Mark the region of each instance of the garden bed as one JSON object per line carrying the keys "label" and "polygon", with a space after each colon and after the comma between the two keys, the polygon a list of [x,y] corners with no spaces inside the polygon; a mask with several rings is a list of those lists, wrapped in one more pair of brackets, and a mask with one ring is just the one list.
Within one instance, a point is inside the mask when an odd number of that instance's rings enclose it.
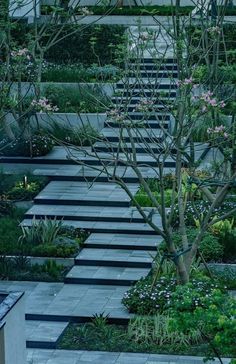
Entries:
{"label": "garden bed", "polygon": [[[150,6],[122,6],[121,7],[115,6],[88,6],[87,9],[90,14],[99,15],[109,15],[132,16],[139,16],[152,15],[167,16],[171,16],[176,13],[176,6],[168,6],[164,5],[160,6],[156,5]],[[190,14],[195,8],[194,6],[181,6],[178,10],[179,15],[186,16]],[[42,5],[41,8],[41,15],[48,15],[56,10],[49,5]],[[226,10],[226,15],[236,15],[236,7],[232,7],[227,9]],[[78,7],[78,14],[81,14],[81,7]]]}
{"label": "garden bed", "polygon": [[74,258],[78,253],[82,244],[88,236],[84,231],[79,231],[67,226],[62,226],[62,223],[55,220],[42,219],[38,222],[33,221],[33,226],[30,228],[23,228],[19,226],[20,221],[23,219],[24,211],[10,207],[11,209],[5,209],[4,214],[0,219],[0,255],[5,256],[30,257],[58,258]]}
{"label": "garden bed", "polygon": [[145,342],[145,340],[135,340],[129,332],[127,326],[111,324],[101,323],[101,325],[92,323],[87,323],[85,324],[70,324],[65,331],[58,344],[58,349],[67,350],[80,350],[97,351],[120,352],[148,353],[190,355],[202,356],[206,355],[207,351],[206,345],[191,345],[187,347],[184,346],[177,348],[170,345],[158,345],[154,342]]}
{"label": "garden bed", "polygon": [[5,256],[0,256],[0,280],[25,281],[32,281],[55,282],[63,282],[65,277],[68,272],[70,268],[61,264],[58,264],[54,261],[49,259],[42,264],[32,264],[28,258],[23,256],[13,257],[15,258],[9,258]]}

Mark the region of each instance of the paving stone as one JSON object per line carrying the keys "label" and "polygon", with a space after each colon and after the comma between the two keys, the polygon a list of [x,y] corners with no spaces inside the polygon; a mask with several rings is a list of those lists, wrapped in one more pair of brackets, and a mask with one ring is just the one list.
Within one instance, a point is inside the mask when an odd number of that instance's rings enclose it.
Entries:
{"label": "paving stone", "polygon": [[136,250],[116,249],[104,249],[84,248],[79,254],[76,258],[76,264],[83,264],[86,260],[88,263],[93,261],[100,262],[99,264],[103,265],[104,262],[109,262],[112,264],[120,262],[124,264],[133,263],[142,263],[148,265],[152,263],[154,254],[153,251]]}
{"label": "paving stone", "polygon": [[[130,132],[134,141],[141,141],[146,140],[152,142],[157,141],[161,141],[163,137],[163,133],[160,129],[156,129],[134,128],[136,129],[131,129]],[[111,142],[115,141],[119,141],[121,136],[121,129],[119,128],[105,128],[102,130],[102,134],[105,140],[110,140]],[[129,135],[127,131],[127,130],[122,129],[122,137],[125,141],[129,141]]]}
{"label": "paving stone", "polygon": [[[70,226],[75,228],[80,229],[86,230],[90,232],[103,233],[117,233],[132,234],[139,233],[145,235],[153,235],[153,229],[148,225],[144,223],[110,222],[109,223],[103,221],[99,222],[91,221],[82,221],[66,220],[64,221],[59,218],[58,220],[61,221],[64,226]],[[32,226],[32,219],[24,219],[21,224],[23,226]]]}
{"label": "paving stone", "polygon": [[[183,358],[183,356],[162,355],[154,354],[150,355],[141,353],[116,353],[100,351],[89,351],[53,350],[31,349],[27,349],[27,364],[44,364],[43,360],[49,360],[45,363],[50,364],[63,364],[67,363],[70,364],[75,363],[72,361],[76,359],[75,364],[87,364],[91,363],[96,364],[166,364],[179,364]],[[184,359],[186,363],[191,364],[203,364],[203,358],[199,357],[193,357],[185,356]],[[223,359],[223,364],[229,364],[230,359]],[[219,364],[218,360],[214,361],[210,361],[209,364]],[[33,357],[33,363],[31,360]]]}
{"label": "paving stone", "polygon": [[[139,212],[137,211],[136,207],[115,207],[111,206],[107,207],[103,206],[85,206],[67,205],[59,204],[61,205],[39,204],[33,204],[35,205],[26,212],[25,218],[32,218],[33,216],[41,218],[45,216],[53,218],[57,217],[69,220],[86,221],[109,221],[140,222],[144,222],[143,218]],[[147,211],[148,214],[148,208]]]}
{"label": "paving stone", "polygon": [[86,240],[84,245],[87,247],[98,247],[113,248],[115,247],[124,249],[124,247],[128,249],[132,248],[133,249],[141,248],[143,249],[156,251],[156,249],[162,240],[163,240],[161,236],[155,235],[147,235],[143,236],[142,234],[123,234],[115,233],[117,234],[103,233],[92,233]]}
{"label": "paving stone", "polygon": [[70,283],[81,283],[86,282],[102,284],[119,284],[128,285],[138,280],[142,277],[144,277],[150,272],[150,268],[138,268],[101,266],[84,266],[80,265],[78,266],[74,266],[66,276],[66,282]]}
{"label": "paving stone", "polygon": [[[63,204],[78,204],[88,203],[92,201],[94,206],[98,202],[104,202],[105,206],[111,205],[116,202],[118,205],[119,201],[121,205],[129,206],[130,199],[126,192],[122,188],[116,184],[112,183],[96,183],[90,184],[85,182],[67,181],[52,181],[42,190],[34,200],[38,203],[44,203],[52,201]],[[133,195],[139,190],[139,186],[134,184],[130,184],[129,187],[130,190]]]}
{"label": "paving stone", "polygon": [[59,338],[68,325],[68,322],[40,321],[31,320],[27,320],[26,323],[26,335],[27,341],[41,342],[52,343],[56,343]]}

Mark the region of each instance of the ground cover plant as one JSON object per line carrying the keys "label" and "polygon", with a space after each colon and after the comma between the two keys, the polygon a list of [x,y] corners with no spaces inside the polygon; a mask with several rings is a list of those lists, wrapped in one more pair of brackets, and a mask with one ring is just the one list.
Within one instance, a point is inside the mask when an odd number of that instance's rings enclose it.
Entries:
{"label": "ground cover plant", "polygon": [[92,146],[99,137],[99,135],[98,131],[93,128],[90,124],[81,126],[76,128],[68,127],[65,125],[61,125],[52,121],[50,128],[48,132],[51,136],[55,142],[55,144],[61,145],[61,142],[66,143],[71,143],[76,146]]}
{"label": "ground cover plant", "polygon": [[[235,349],[233,344],[236,338],[236,325],[235,316],[236,302],[226,293],[226,287],[218,280],[213,281],[203,273],[195,271],[189,284],[184,286],[176,285],[175,278],[168,275],[165,270],[165,276],[160,275],[154,287],[151,276],[141,280],[127,292],[123,301],[130,311],[139,314],[131,319],[127,326],[108,324],[109,316],[101,315],[96,315],[90,324],[71,324],[61,339],[59,345],[59,349],[86,350],[92,350],[159,353],[194,355],[202,355],[208,358],[222,355],[235,356]],[[189,322],[194,322],[194,325],[189,325]]]}
{"label": "ground cover plant", "polygon": [[25,228],[19,226],[20,221],[23,219],[25,211],[20,209],[16,208],[10,203],[8,207],[5,210],[4,216],[0,217],[0,255],[36,256],[47,257],[71,257],[78,253],[81,245],[86,238],[87,234],[85,232],[77,230],[67,226],[62,226],[62,222],[58,222],[54,220],[43,219],[37,222],[34,219],[32,228]]}
{"label": "ground cover plant", "polygon": [[4,256],[0,256],[0,280],[8,280],[33,281],[41,281],[52,282],[54,281],[59,282],[63,282],[65,276],[69,269],[61,264],[57,264],[54,260],[48,260],[41,265],[37,264],[31,264],[26,256],[19,256],[11,258]]}
{"label": "ground cover plant", "polygon": [[63,82],[67,83],[80,82],[94,83],[99,82],[114,82],[120,78],[121,78],[121,71],[118,67],[111,65],[99,66],[95,64],[90,67],[86,67],[81,64],[72,64],[74,63],[66,64],[61,64],[45,63],[43,68],[42,75],[42,82]]}
{"label": "ground cover plant", "polygon": [[54,86],[48,86],[44,91],[44,96],[48,101],[52,105],[57,107],[57,111],[63,113],[94,113],[105,112],[107,108],[110,104],[109,98],[105,94],[99,86],[84,86],[80,88],[76,89],[72,88],[66,88]]}
{"label": "ground cover plant", "polygon": [[1,144],[0,151],[0,155],[9,157],[14,156],[31,157],[29,158],[43,156],[47,154],[52,150],[54,146],[54,142],[50,136],[46,134],[43,130],[31,130],[29,135],[27,132],[27,136],[23,137],[19,131],[10,139],[4,132],[1,136],[0,142]]}
{"label": "ground cover plant", "polygon": [[36,176],[29,174],[17,174],[11,175],[0,172],[0,192],[1,200],[11,200],[15,201],[19,200],[20,201],[31,200],[44,188],[47,183],[47,178],[45,177]]}

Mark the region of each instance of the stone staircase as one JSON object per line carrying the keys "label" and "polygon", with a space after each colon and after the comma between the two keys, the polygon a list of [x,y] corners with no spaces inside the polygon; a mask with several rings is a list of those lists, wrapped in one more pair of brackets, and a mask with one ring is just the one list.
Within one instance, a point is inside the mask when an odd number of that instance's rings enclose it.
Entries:
{"label": "stone staircase", "polygon": [[[120,139],[120,128],[118,123],[113,120],[107,120],[102,131],[102,140],[97,141],[92,147],[79,151],[71,151],[69,159],[65,149],[57,147],[45,158],[38,158],[35,173],[48,175],[52,180],[35,199],[33,207],[27,211],[22,225],[31,226],[33,219],[39,220],[44,217],[61,220],[63,224],[86,230],[90,233],[80,252],[74,261],[74,265],[65,278],[64,284],[43,313],[31,309],[27,314],[29,339],[26,344],[32,348],[54,348],[68,322],[83,322],[91,319],[94,314],[109,314],[110,322],[126,323],[130,316],[121,303],[124,292],[139,279],[149,274],[157,247],[162,240],[144,220],[136,208],[132,206],[132,200],[120,186],[109,181],[104,169],[104,164],[111,173],[113,168],[111,156],[117,152]],[[141,65],[140,75],[143,83],[135,81],[132,73],[136,66],[133,61],[128,85],[122,80],[117,83],[117,91],[122,92],[122,96],[114,96],[113,101],[115,107],[127,112],[127,123],[138,124],[131,131],[137,155],[137,161],[145,177],[154,177],[157,162],[149,153],[149,148],[153,153],[161,155],[163,151],[162,142],[164,138],[163,130],[168,131],[170,126],[170,114],[166,111],[164,102],[167,98],[173,101],[176,95],[176,86],[174,79],[177,75],[177,67],[173,60],[169,59],[158,68],[150,59],[145,59]],[[118,172],[128,184],[129,189],[134,197],[139,188],[138,180],[131,167],[125,165],[127,158],[126,153],[132,153],[132,147],[128,132],[124,130],[123,135],[125,143],[124,152],[119,154]],[[146,116],[135,109],[142,97],[155,97],[155,113]],[[167,173],[175,168],[175,160],[169,157],[165,162],[165,169]],[[156,212],[152,220],[161,228],[161,218]],[[47,326],[51,335],[44,337],[43,332]],[[37,295],[37,288],[31,295]],[[140,119],[144,125],[139,127]],[[171,71],[172,79],[168,78]],[[98,154],[101,160],[96,159]],[[154,81],[159,82],[158,87]]]}
{"label": "stone staircase", "polygon": [[[101,133],[102,137],[92,146],[79,151],[67,150],[62,147],[56,147],[47,156],[38,158],[5,158],[5,163],[12,163],[13,169],[15,164],[30,165],[35,174],[49,176],[50,182],[34,200],[34,205],[26,213],[22,225],[31,226],[33,219],[48,218],[62,220],[63,224],[86,230],[90,233],[81,250],[74,260],[74,265],[65,278],[64,283],[22,283],[22,290],[26,291],[26,303],[27,347],[55,349],[57,343],[69,322],[85,322],[91,320],[94,314],[102,314],[109,315],[109,322],[126,323],[132,315],[122,305],[121,300],[128,287],[149,273],[158,246],[162,240],[145,221],[137,210],[132,204],[132,200],[122,188],[109,180],[109,172],[112,176],[114,166],[112,158],[117,151],[120,138],[120,126],[115,120],[107,120]],[[156,178],[158,169],[157,162],[149,153],[157,154],[161,162],[164,149],[165,133],[170,131],[171,116],[165,106],[166,100],[173,102],[176,96],[176,87],[177,67],[173,58],[167,59],[161,65],[157,64],[150,58],[144,58],[140,65],[139,77],[135,77],[136,61],[131,59],[129,79],[118,81],[113,99],[114,107],[125,111],[127,118],[125,122],[138,125],[130,130],[137,155],[137,163],[144,178]],[[116,172],[127,184],[132,195],[136,194],[139,188],[138,179],[131,166],[126,165],[128,155],[133,152],[128,132],[124,130],[124,146],[123,153],[119,153],[119,161]],[[136,106],[142,98],[155,98],[155,112],[146,114],[136,110]],[[164,173],[174,172],[175,164],[174,156],[164,161]],[[153,214],[153,221],[161,228],[161,219],[157,212]],[[152,210],[146,208],[147,213]],[[99,154],[100,160],[95,156]],[[9,290],[13,287],[9,284]]]}

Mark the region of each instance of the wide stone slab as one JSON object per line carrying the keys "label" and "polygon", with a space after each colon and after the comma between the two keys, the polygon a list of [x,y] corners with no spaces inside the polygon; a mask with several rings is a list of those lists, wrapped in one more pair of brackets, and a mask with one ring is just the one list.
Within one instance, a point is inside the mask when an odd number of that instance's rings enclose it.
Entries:
{"label": "wide stone slab", "polygon": [[[129,206],[130,202],[130,198],[127,194],[121,187],[114,183],[101,183],[97,182],[91,183],[71,181],[52,181],[39,193],[35,199],[35,202],[40,203],[46,203],[50,204],[53,203],[65,205],[66,204],[79,205],[88,204],[97,205],[95,204],[109,206],[107,205]],[[130,192],[134,195],[139,189],[138,185],[130,184],[129,187]]]}
{"label": "wide stone slab", "polygon": [[[125,353],[97,351],[54,350],[27,349],[27,364],[92,364],[90,363],[97,364],[204,364],[203,357],[174,355],[166,355],[142,353]],[[223,359],[223,364],[229,364],[231,359]],[[213,361],[209,361],[208,364],[219,364],[218,360]]]}
{"label": "wide stone slab", "polygon": [[39,218],[44,218],[45,216],[49,218],[63,218],[63,220],[90,221],[106,221],[113,222],[111,221],[134,222],[139,222],[143,223],[144,220],[140,213],[137,211],[136,207],[115,207],[111,206],[107,207],[101,206],[84,206],[62,205],[64,204],[56,205],[40,204],[36,204],[25,214],[25,218],[30,218],[34,217]]}
{"label": "wide stone slab", "polygon": [[75,263],[78,265],[104,265],[115,266],[138,267],[142,267],[151,268],[152,261],[155,256],[155,252],[151,251],[139,250],[117,249],[113,249],[83,248],[79,254],[75,259]]}
{"label": "wide stone slab", "polygon": [[124,234],[116,233],[112,234],[108,233],[92,233],[86,240],[84,244],[85,247],[94,248],[118,249],[131,249],[138,250],[136,249],[156,251],[159,245],[163,239],[160,235],[152,235],[148,236],[140,234]]}
{"label": "wide stone slab", "polygon": [[110,319],[114,321],[118,321],[123,320],[127,321],[131,316],[125,307],[121,303],[124,293],[128,290],[127,286],[122,286],[79,284],[48,283],[42,282],[0,281],[0,290],[11,291],[25,291],[25,311],[27,315],[27,319],[34,320],[62,321],[67,322],[69,321],[76,322],[82,318],[89,319],[94,315],[103,313],[108,314]]}
{"label": "wide stone slab", "polygon": [[130,285],[134,283],[143,277],[147,276],[150,271],[150,268],[133,268],[125,267],[103,266],[85,266],[79,265],[73,267],[67,275],[65,281],[67,283],[82,284],[80,283],[91,284],[116,285]]}
{"label": "wide stone slab", "polygon": [[[58,217],[57,220],[62,222],[62,225],[67,226],[73,227],[76,229],[82,229],[94,233],[113,233],[128,234],[132,234],[153,235],[154,231],[149,225],[145,223],[125,222],[111,222],[107,223],[106,221],[86,221],[66,220],[62,220],[62,218]],[[32,218],[30,219],[24,219],[21,224],[23,226],[32,226],[33,220]],[[158,227],[162,229],[159,217],[156,222]],[[36,221],[40,221],[40,219],[35,219]]]}
{"label": "wide stone slab", "polygon": [[67,326],[68,322],[45,321],[44,321],[26,320],[26,335],[27,347],[56,348],[57,343]]}

